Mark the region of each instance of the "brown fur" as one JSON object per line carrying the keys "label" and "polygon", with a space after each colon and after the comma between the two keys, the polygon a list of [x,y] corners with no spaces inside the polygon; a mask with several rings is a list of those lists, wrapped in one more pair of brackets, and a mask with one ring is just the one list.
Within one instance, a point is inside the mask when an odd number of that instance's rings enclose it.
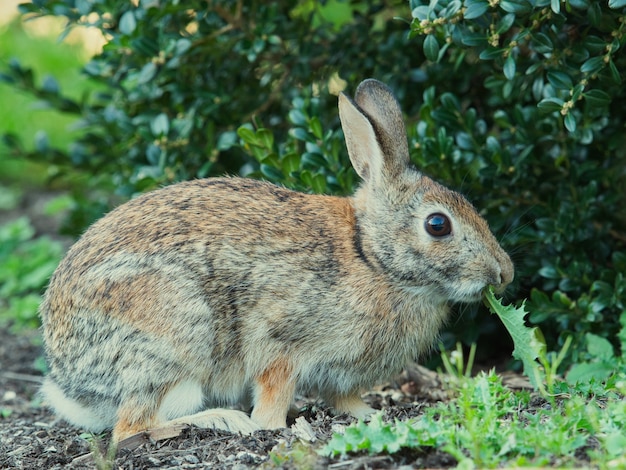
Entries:
{"label": "brown fur", "polygon": [[[96,222],[71,249],[54,274],[40,311],[51,372],[43,389],[47,401],[66,419],[89,430],[113,429],[117,440],[149,427],[179,422],[240,432],[285,426],[286,414],[295,393],[317,393],[337,409],[364,418],[372,411],[359,397],[360,391],[400,371],[406,362],[416,358],[432,345],[452,302],[476,301],[489,283],[502,290],[513,278],[513,266],[483,220],[463,197],[422,175],[410,164],[400,110],[390,91],[379,82],[368,80],[359,85],[354,102],[342,94],[339,107],[350,158],[364,182],[353,197],[346,198],[302,194],[261,182],[238,178],[216,178],[181,183],[135,198]],[[449,236],[438,238],[427,234],[424,223],[433,212],[447,215],[454,229]],[[210,408],[252,400],[252,418],[236,411]]]}

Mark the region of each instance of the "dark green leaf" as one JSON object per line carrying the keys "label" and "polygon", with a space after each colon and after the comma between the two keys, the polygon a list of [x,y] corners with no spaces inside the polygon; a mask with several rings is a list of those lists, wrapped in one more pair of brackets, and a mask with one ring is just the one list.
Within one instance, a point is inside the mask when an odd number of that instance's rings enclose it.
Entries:
{"label": "dark green leaf", "polygon": [[571,77],[567,73],[558,71],[550,71],[547,75],[548,80],[552,86],[556,89],[569,90],[573,87],[573,83]]}
{"label": "dark green leaf", "polygon": [[569,111],[569,113],[565,115],[564,122],[564,124],[567,130],[572,133],[576,131],[577,125],[576,120],[573,113]]}
{"label": "dark green leaf", "polygon": [[507,80],[512,80],[515,76],[516,68],[516,64],[513,55],[509,55],[505,61],[504,64],[503,68],[503,72]]}
{"label": "dark green leaf", "polygon": [[611,76],[614,82],[618,85],[622,83],[622,78],[620,73],[612,58],[609,62],[609,69],[611,73]]}
{"label": "dark green leaf", "polygon": [[528,13],[532,11],[532,4],[527,0],[502,0],[500,3],[500,7],[505,11],[509,13],[513,13],[517,15],[522,14]]}
{"label": "dark green leaf", "polygon": [[551,97],[550,98],[546,98],[539,102],[537,106],[539,110],[545,113],[553,112],[555,111],[559,111],[563,108],[564,102],[561,98]]}
{"label": "dark green leaf", "polygon": [[423,46],[424,53],[427,59],[433,62],[437,62],[440,48],[439,44],[435,36],[431,34],[431,35],[426,36]]}
{"label": "dark green leaf", "polygon": [[466,0],[465,5],[465,10],[463,14],[465,19],[474,19],[479,17],[486,13],[489,7],[487,0],[480,0],[468,1]]}
{"label": "dark green leaf", "polygon": [[284,176],[282,172],[278,169],[272,166],[265,164],[260,164],[260,170],[262,175],[271,181],[280,181],[284,180]]}
{"label": "dark green leaf", "polygon": [[305,129],[297,127],[298,128],[293,128],[289,130],[289,134],[296,139],[302,141],[309,141],[313,140],[310,135]]}
{"label": "dark green leaf", "polygon": [[593,89],[583,94],[583,95],[588,105],[594,108],[602,108],[608,106],[611,102],[611,96],[607,93],[601,90],[597,89]]}
{"label": "dark green leaf", "polygon": [[592,57],[583,63],[580,69],[581,72],[585,73],[589,73],[591,74],[596,73],[604,67],[605,63],[603,57]]}
{"label": "dark green leaf", "polygon": [[490,48],[485,49],[480,53],[479,58],[483,60],[493,60],[502,57],[506,49],[500,48],[494,48],[490,47]]}
{"label": "dark green leaf", "polygon": [[531,35],[531,47],[536,51],[542,54],[547,54],[552,52],[554,47],[551,39],[544,33],[539,32]]}
{"label": "dark green leaf", "polygon": [[511,13],[504,15],[500,21],[496,29],[497,34],[502,34],[507,32],[513,25],[515,21],[516,16],[512,13]]}

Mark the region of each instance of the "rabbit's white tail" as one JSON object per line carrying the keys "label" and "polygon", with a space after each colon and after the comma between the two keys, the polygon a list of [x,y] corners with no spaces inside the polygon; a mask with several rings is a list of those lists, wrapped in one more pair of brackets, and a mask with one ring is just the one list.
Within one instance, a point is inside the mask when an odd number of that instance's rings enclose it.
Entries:
{"label": "rabbit's white tail", "polygon": [[95,433],[110,429],[114,426],[116,419],[116,411],[114,407],[103,405],[96,409],[86,406],[67,396],[59,386],[52,380],[48,376],[45,380],[40,391],[43,397],[45,404],[53,408],[57,415],[76,426]]}

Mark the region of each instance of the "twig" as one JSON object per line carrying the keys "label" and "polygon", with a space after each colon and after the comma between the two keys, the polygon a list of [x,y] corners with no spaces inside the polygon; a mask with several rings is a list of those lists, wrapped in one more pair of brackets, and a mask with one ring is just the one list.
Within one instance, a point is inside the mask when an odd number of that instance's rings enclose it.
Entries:
{"label": "twig", "polygon": [[43,377],[27,374],[18,373],[10,372],[2,372],[0,375],[4,378],[12,380],[23,381],[31,382],[39,384],[43,382]]}

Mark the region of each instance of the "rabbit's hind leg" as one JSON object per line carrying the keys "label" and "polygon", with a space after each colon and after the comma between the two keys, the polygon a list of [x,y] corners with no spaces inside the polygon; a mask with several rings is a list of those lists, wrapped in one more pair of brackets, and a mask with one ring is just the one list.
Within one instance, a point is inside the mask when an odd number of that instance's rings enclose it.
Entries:
{"label": "rabbit's hind leg", "polygon": [[283,358],[279,358],[263,371],[255,381],[254,400],[254,406],[252,414],[252,420],[264,429],[274,429],[286,427],[286,419],[289,408],[292,403],[294,398],[296,381],[293,372],[293,368],[289,360]]}
{"label": "rabbit's hind leg", "polygon": [[149,392],[142,393],[138,391],[125,397],[117,412],[117,422],[113,430],[113,439],[119,441],[136,434],[155,427],[161,427],[170,420],[197,412],[203,405],[203,393],[200,383],[190,380],[184,380],[171,385],[163,385],[157,390],[153,389]]}
{"label": "rabbit's hind leg", "polygon": [[371,416],[376,410],[364,403],[358,392],[354,392],[347,395],[336,395],[330,400],[336,413],[347,413],[359,419],[365,420]]}

